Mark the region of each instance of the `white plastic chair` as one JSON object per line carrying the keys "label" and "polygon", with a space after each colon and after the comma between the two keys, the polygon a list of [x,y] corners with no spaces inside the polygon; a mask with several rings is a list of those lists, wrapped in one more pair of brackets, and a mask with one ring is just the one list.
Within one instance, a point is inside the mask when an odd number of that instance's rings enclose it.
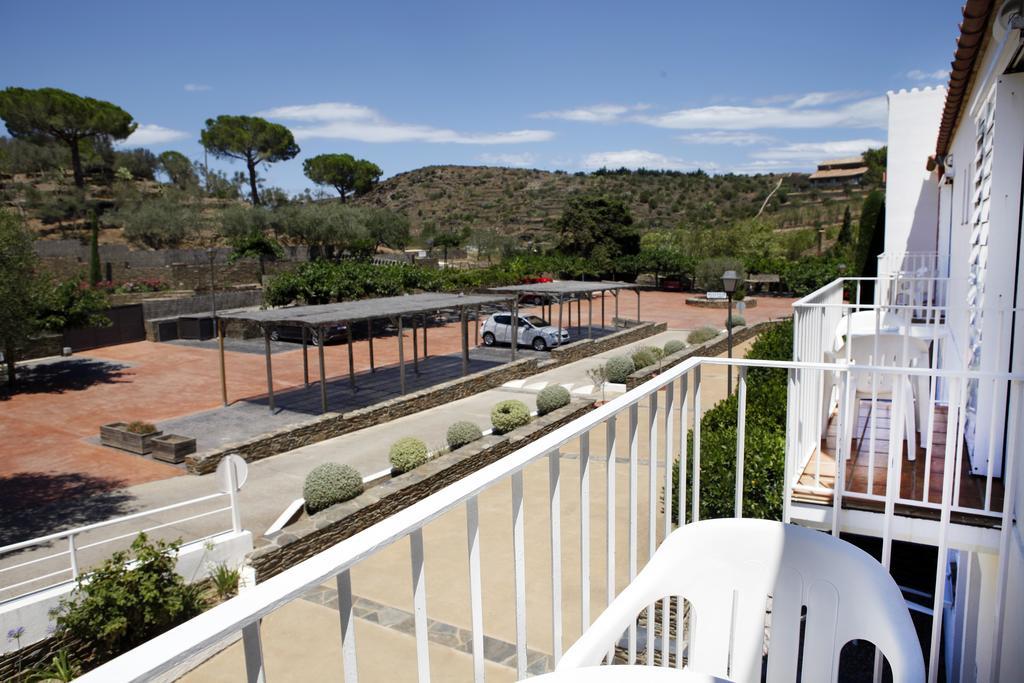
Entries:
{"label": "white plastic chair", "polygon": [[802,606],[807,606],[801,680],[821,682],[836,681],[840,651],[849,640],[869,640],[884,654],[892,668],[894,683],[917,683],[924,680],[924,665],[920,643],[898,586],[881,564],[857,547],[822,532],[766,520],[744,519],[718,519],[697,522],[676,530],[666,539],[650,562],[562,657],[557,671],[599,664],[612,646],[646,606],[671,595],[686,599],[691,604],[689,667],[698,672],[724,677],[737,683],[760,683],[761,677],[767,596],[772,596],[770,642],[767,665],[767,683],[796,681]]}

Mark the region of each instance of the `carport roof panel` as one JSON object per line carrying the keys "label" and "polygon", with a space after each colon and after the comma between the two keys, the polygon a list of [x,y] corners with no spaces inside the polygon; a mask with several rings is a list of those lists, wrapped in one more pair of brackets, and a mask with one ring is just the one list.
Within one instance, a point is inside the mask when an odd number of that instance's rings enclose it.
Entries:
{"label": "carport roof panel", "polygon": [[588,293],[611,290],[624,289],[640,289],[639,284],[611,281],[553,281],[491,288],[491,291],[500,292],[534,293],[549,294],[569,294]]}
{"label": "carport roof panel", "polygon": [[427,312],[443,309],[504,302],[509,299],[509,295],[491,294],[472,294],[468,295],[437,293],[422,293],[412,295],[367,299],[319,305],[258,310],[246,309],[225,310],[218,313],[218,318],[234,320],[246,320],[261,323],[283,323],[315,325],[358,321]]}

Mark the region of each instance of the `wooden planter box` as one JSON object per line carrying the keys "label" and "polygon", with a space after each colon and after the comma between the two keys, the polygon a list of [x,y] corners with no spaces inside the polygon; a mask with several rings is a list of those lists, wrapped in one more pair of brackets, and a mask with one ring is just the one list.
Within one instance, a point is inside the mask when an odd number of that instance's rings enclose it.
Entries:
{"label": "wooden planter box", "polygon": [[154,459],[174,464],[179,464],[183,462],[186,456],[196,451],[196,439],[175,434],[168,434],[151,438],[152,450]]}
{"label": "wooden planter box", "polygon": [[127,423],[119,422],[100,426],[101,444],[141,455],[149,454],[152,450],[152,440],[163,433],[159,430],[146,434],[139,434],[127,431]]}

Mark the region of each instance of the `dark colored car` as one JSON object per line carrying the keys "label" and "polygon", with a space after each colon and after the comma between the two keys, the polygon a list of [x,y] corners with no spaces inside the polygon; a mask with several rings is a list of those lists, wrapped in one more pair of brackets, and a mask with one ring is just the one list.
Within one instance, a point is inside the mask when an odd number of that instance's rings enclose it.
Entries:
{"label": "dark colored car", "polygon": [[[303,338],[303,326],[283,324],[275,327],[271,330],[271,340],[275,341],[302,342]],[[324,345],[346,341],[346,325],[332,325],[323,327],[325,332]],[[308,328],[307,335],[307,343],[311,345],[319,345],[319,338],[318,329]]]}

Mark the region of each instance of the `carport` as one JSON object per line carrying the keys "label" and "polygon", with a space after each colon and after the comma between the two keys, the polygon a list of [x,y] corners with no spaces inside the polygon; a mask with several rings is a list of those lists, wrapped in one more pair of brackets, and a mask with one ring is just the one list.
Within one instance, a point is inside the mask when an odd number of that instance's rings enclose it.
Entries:
{"label": "carport", "polygon": [[357,323],[366,323],[371,373],[375,372],[372,321],[379,319],[389,319],[397,326],[400,393],[406,394],[404,319],[411,318],[414,369],[418,372],[420,356],[418,333],[422,328],[422,354],[424,361],[428,356],[427,315],[444,310],[457,310],[460,324],[462,375],[468,374],[469,350],[468,309],[476,309],[476,326],[479,327],[479,306],[506,302],[511,298],[509,294],[479,294],[473,295],[434,293],[417,294],[316,305],[257,310],[253,309],[220,310],[216,315],[222,399],[227,406],[227,383],[224,350],[225,328],[230,321],[244,321],[258,324],[263,332],[269,410],[274,411],[273,369],[271,355],[271,334],[277,326],[298,326],[302,329],[303,373],[305,384],[309,385],[308,339],[316,332],[322,413],[327,413],[327,390],[324,354],[324,344],[327,328],[344,325],[347,337],[349,382],[352,390],[356,390],[352,328]]}
{"label": "carport", "polygon": [[[631,283],[608,281],[553,281],[491,288],[491,292],[512,293],[516,295],[513,301],[513,320],[518,317],[518,304],[520,296],[526,294],[533,294],[546,298],[547,314],[547,321],[552,321],[552,298],[558,303],[558,327],[562,330],[565,308],[568,313],[568,326],[572,328],[572,301],[576,300],[577,316],[577,326],[582,328],[582,302],[584,294],[588,304],[588,314],[587,331],[588,339],[593,339],[593,296],[597,293],[601,294],[601,309],[600,328],[605,329],[605,292],[611,292],[614,298],[614,318],[619,318],[619,293],[623,290],[632,290],[637,294],[636,319],[640,323],[640,286]],[[512,356],[515,360],[516,343],[512,343]],[[568,297],[568,306],[563,305]]]}

